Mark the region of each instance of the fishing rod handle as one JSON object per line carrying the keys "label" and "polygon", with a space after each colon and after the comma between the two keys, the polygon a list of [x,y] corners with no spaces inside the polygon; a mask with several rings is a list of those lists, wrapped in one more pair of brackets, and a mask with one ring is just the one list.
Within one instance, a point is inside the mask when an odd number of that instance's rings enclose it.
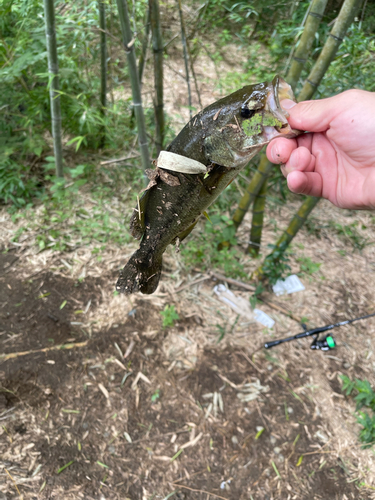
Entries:
{"label": "fishing rod handle", "polygon": [[267,349],[268,349],[285,342],[282,340],[277,340],[269,342],[268,342],[264,344],[264,348]]}

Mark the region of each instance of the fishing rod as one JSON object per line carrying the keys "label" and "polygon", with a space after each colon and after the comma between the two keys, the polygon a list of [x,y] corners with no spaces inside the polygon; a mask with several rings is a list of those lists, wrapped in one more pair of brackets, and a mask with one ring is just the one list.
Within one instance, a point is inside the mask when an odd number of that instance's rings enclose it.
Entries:
{"label": "fishing rod", "polygon": [[312,349],[329,350],[335,348],[336,344],[335,339],[329,334],[323,338],[319,340],[319,334],[332,329],[338,327],[353,323],[353,322],[369,318],[375,316],[375,312],[367,315],[347,320],[333,324],[309,330],[308,331],[304,325],[302,325],[305,329],[305,331],[294,336],[289,337],[265,343],[264,346],[267,350],[283,343],[311,336],[315,336],[314,340],[310,346]]}

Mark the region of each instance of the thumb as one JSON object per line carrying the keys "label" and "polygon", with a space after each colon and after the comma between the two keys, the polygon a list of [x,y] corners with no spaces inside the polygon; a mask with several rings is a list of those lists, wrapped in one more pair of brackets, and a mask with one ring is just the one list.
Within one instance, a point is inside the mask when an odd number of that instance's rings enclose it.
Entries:
{"label": "thumb", "polygon": [[285,100],[281,101],[281,107],[287,110],[290,116],[289,116],[288,121],[292,128],[310,132],[325,132],[330,126],[331,121],[341,112],[338,100],[339,96],[335,96],[320,100],[303,101],[297,104],[290,100]]}

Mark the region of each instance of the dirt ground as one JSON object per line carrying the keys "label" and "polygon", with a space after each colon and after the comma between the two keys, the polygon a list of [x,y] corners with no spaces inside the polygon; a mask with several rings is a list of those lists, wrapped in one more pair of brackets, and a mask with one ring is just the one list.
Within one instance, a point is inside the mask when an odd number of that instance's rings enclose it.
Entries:
{"label": "dirt ground", "polygon": [[[31,248],[13,249],[11,243],[0,257],[0,353],[16,356],[0,360],[0,498],[169,499],[372,499],[375,483],[373,451],[360,449],[353,401],[343,396],[338,376],[342,373],[374,381],[373,366],[374,319],[359,322],[336,331],[337,349],[328,353],[311,351],[307,339],[251,355],[265,340],[299,332],[301,327],[287,316],[263,304],[258,306],[277,321],[271,332],[257,323],[242,320],[227,306],[218,301],[212,289],[217,282],[207,274],[184,275],[174,250],[168,251],[162,283],[155,295],[125,297],[112,293],[117,274],[126,257],[117,250],[94,265],[87,249],[59,255],[38,253]],[[321,263],[320,276],[300,276],[307,290],[279,298],[268,292],[264,297],[300,317],[306,316],[311,327],[371,312],[374,307],[373,283],[375,258],[372,245],[357,253],[338,237],[322,234],[320,239],[303,229],[296,242],[296,255],[307,255]],[[315,225],[329,217],[349,223],[354,216],[323,203],[314,211]],[[163,328],[160,312],[166,304],[174,304],[181,318],[173,327]],[[235,325],[219,344],[217,324]],[[266,224],[265,244],[273,236],[271,213]],[[228,285],[237,296],[248,297],[249,293]],[[296,209],[297,205],[288,207],[280,222]],[[239,236],[246,238],[247,220]],[[84,264],[87,277],[79,279]],[[372,215],[364,212],[359,215],[364,220]],[[12,225],[4,214],[5,227]],[[130,254],[134,245],[125,250]],[[246,395],[254,398],[245,402]]]}
{"label": "dirt ground", "polygon": [[[301,324],[263,302],[257,306],[277,321],[272,330],[240,316],[218,300],[212,289],[219,281],[200,269],[188,274],[179,255],[172,248],[167,251],[161,283],[155,295],[125,297],[113,293],[118,271],[137,246],[133,242],[125,248],[107,248],[98,260],[90,247],[81,246],[69,252],[39,251],[29,233],[20,244],[11,243],[17,227],[5,209],[0,212],[0,456],[0,500],[27,499],[215,500],[362,500],[375,498],[375,464],[373,449],[361,449],[353,401],[342,394],[339,374],[366,379],[374,386],[375,322],[373,318],[333,331],[338,347],[330,352],[310,351],[308,339],[285,344],[268,351],[260,348],[265,341],[301,332]],[[374,216],[370,213],[341,211],[322,201],[313,212],[312,223],[301,231],[293,244],[292,272],[298,272],[306,290],[279,298],[267,291],[263,298],[305,320],[311,328],[375,311],[375,279]],[[283,207],[268,207],[262,244],[263,255],[301,203],[297,197]],[[353,241],[327,226],[327,220],[346,226],[359,221],[358,233],[369,242],[360,253],[353,245]],[[173,112],[172,98],[187,103],[178,68],[167,69],[169,113]],[[173,327],[163,328],[161,312],[166,304],[175,306],[180,318]],[[251,223],[248,215],[238,234],[240,247],[245,249]],[[301,258],[321,265],[318,271],[301,273]],[[227,283],[232,292],[248,301],[250,292]],[[249,274],[260,263],[246,258],[244,268]],[[188,113],[185,107],[176,121],[185,122]],[[205,104],[217,96],[201,94]],[[117,204],[119,214],[130,209]],[[216,78],[212,67],[205,76]],[[198,78],[208,84],[197,67]],[[224,338],[218,343],[219,334],[225,330]]]}

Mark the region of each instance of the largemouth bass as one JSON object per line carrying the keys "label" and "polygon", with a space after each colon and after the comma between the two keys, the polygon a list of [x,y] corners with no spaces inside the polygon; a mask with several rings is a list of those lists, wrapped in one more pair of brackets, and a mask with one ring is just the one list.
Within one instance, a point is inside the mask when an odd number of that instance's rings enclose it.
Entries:
{"label": "largemouth bass", "polygon": [[179,172],[178,156],[174,170],[159,168],[147,172],[151,181],[133,213],[130,224],[131,234],[141,240],[140,246],[121,271],[115,288],[120,292],[130,294],[139,291],[145,294],[153,293],[158,285],[162,268],[162,255],[169,244],[182,241],[191,231],[204,211],[209,207],[245,166],[271,139],[281,136],[294,137],[300,132],[290,129],[286,115],[280,106],[279,101],[284,98],[294,99],[291,87],[281,78],[275,77],[273,81],[246,86],[208,106],[192,118],[167,148],[168,152],[199,162],[206,172],[195,174]]}

